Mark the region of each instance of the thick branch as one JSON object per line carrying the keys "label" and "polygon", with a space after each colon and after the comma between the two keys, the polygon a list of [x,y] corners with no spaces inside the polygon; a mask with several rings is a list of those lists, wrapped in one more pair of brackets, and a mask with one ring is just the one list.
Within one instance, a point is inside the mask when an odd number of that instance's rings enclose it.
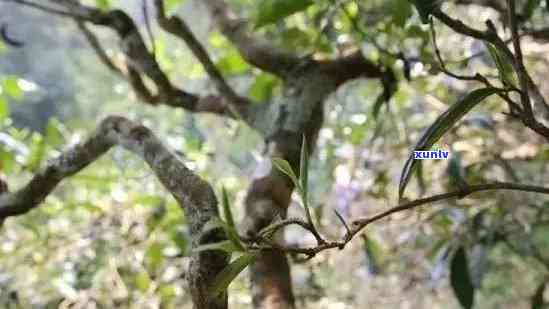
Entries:
{"label": "thick branch", "polygon": [[[155,105],[160,103],[179,108],[183,108],[192,112],[205,112],[228,116],[232,116],[225,99],[214,96],[209,96],[202,98],[179,89],[173,85],[157,63],[154,54],[150,53],[135,23],[127,14],[120,10],[116,10],[105,12],[95,8],[86,6],[70,0],[59,0],[54,2],[56,6],[48,6],[25,0],[1,0],[8,2],[12,2],[41,10],[46,12],[64,17],[68,17],[76,20],[79,27],[102,62],[112,71],[127,79],[140,99],[147,103]],[[107,27],[115,31],[119,36],[123,51],[126,57],[126,68],[118,68],[109,57],[94,34],[85,26],[86,22]],[[156,94],[147,87],[142,75],[146,75],[155,84]]]}
{"label": "thick branch", "polygon": [[336,80],[337,85],[341,85],[347,81],[361,77],[375,78],[379,78],[388,73],[384,72],[381,66],[375,64],[365,58],[360,50],[358,50],[350,54],[333,60],[319,61],[319,65],[324,73]]}
{"label": "thick branch", "polygon": [[300,63],[300,58],[294,54],[280,49],[274,46],[262,38],[251,36],[248,31],[248,22],[237,17],[224,0],[204,0],[203,2],[210,12],[212,18],[220,30],[237,48],[245,60],[252,65],[260,69],[277,75],[283,77],[287,74]]}
{"label": "thick branch", "polygon": [[[115,145],[119,145],[139,156],[149,164],[160,180],[179,202],[191,205],[203,204],[202,199],[214,198],[206,194],[202,196],[198,195],[197,191],[209,193],[205,188],[209,186],[191,171],[186,168],[180,160],[171,153],[147,128],[120,117],[111,116],[102,121],[95,133],[90,136],[84,143],[75,146],[63,153],[56,159],[49,162],[47,166],[34,176],[25,187],[15,192],[0,196],[0,218],[23,214],[38,206],[53,190],[62,180],[75,174],[93,162]],[[198,208],[191,211],[198,212]],[[183,182],[187,186],[182,186]]]}
{"label": "thick branch", "polygon": [[[181,160],[168,150],[154,134],[147,128],[121,117],[107,117],[99,126],[95,133],[83,143],[75,146],[52,161],[43,169],[25,186],[16,192],[0,194],[0,221],[9,216],[21,215],[37,207],[55,188],[62,180],[78,172],[96,160],[113,146],[118,145],[136,154],[148,164],[164,187],[171,193],[183,209],[191,227],[191,235],[195,247],[201,244],[217,242],[225,238],[224,233],[220,230],[204,233],[203,228],[207,222],[218,217],[217,202],[215,195],[211,186],[186,167]],[[216,274],[224,268],[228,261],[228,255],[220,251],[211,251],[193,255],[189,273],[189,284],[194,303],[196,308],[226,308],[227,301],[226,296],[214,299],[209,296],[208,291]]]}

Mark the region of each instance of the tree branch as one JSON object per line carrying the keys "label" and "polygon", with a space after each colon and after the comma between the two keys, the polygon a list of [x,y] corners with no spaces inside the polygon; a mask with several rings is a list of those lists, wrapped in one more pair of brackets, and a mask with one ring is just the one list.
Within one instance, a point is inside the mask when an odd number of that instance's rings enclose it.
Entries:
{"label": "tree branch", "polygon": [[297,66],[301,61],[297,55],[280,49],[274,46],[262,38],[251,36],[248,32],[248,22],[237,17],[224,0],[206,0],[202,1],[206,6],[220,31],[235,45],[245,60],[252,65],[260,69],[274,74],[283,78]]}
{"label": "tree branch", "polygon": [[87,27],[85,23],[77,19],[75,19],[76,24],[79,29],[84,35],[86,39],[102,63],[107,66],[108,69],[113,72],[120,76],[125,77],[125,75],[121,68],[120,68],[112,61],[100,42],[96,35]]}
{"label": "tree branch", "polygon": [[[208,96],[201,98],[178,88],[173,85],[157,63],[154,55],[149,52],[143,39],[135,23],[127,14],[120,10],[114,10],[106,12],[68,0],[61,0],[55,1],[56,7],[51,7],[25,0],[0,0],[7,2],[11,2],[37,9],[53,14],[74,19],[101,61],[112,71],[128,80],[138,97],[146,103],[156,105],[161,103],[172,107],[183,108],[192,112],[206,112],[226,116],[234,116],[225,100],[216,96]],[[86,22],[107,27],[115,31],[120,39],[123,51],[126,57],[126,68],[117,67],[109,57],[91,30],[84,26]],[[142,74],[150,78],[154,83],[157,90],[156,94],[151,91],[144,82]]]}
{"label": "tree branch", "polygon": [[[47,166],[35,175],[26,186],[16,192],[0,195],[0,218],[24,214],[38,206],[55,188],[62,180],[75,174],[96,160],[114,146],[119,145],[136,154],[148,163],[160,180],[179,202],[191,205],[201,204],[200,200],[206,197],[211,199],[212,195],[199,196],[198,191],[203,192],[208,185],[191,171],[187,169],[179,159],[168,150],[147,128],[120,117],[111,116],[102,121],[95,133],[90,136],[85,142],[75,146],[63,153],[56,159],[49,162]],[[196,208],[193,213],[199,212]],[[175,183],[173,179],[179,179]],[[185,186],[181,186],[184,182]]]}
{"label": "tree branch", "polygon": [[385,72],[382,67],[372,62],[365,58],[360,50],[358,50],[345,56],[340,57],[333,60],[318,61],[318,64],[322,72],[327,75],[336,80],[336,84],[340,85],[348,81],[359,77],[378,78],[382,77],[390,71]]}
{"label": "tree branch", "polygon": [[[526,82],[526,89],[532,93],[534,98],[534,103],[540,114],[547,120],[549,120],[549,107],[546,103],[539,89],[530,76],[524,67],[520,65],[515,56],[504,41],[499,37],[493,24],[489,19],[486,23],[488,27],[487,31],[482,31],[472,28],[460,21],[449,16],[440,10],[436,10],[431,13],[438,19],[456,32],[482,41],[490,43],[500,50],[511,63],[520,80],[522,74],[521,88],[524,87],[523,83]],[[532,109],[530,101],[524,91],[521,89],[521,102],[523,106],[522,113],[518,114],[523,124],[545,138],[549,142],[549,128],[537,120]],[[516,48],[516,43],[519,36],[516,32],[513,39]]]}
{"label": "tree branch", "polygon": [[462,198],[471,194],[482,191],[505,190],[531,192],[545,194],[549,195],[549,188],[528,185],[502,182],[495,183],[489,184],[472,185],[456,191],[445,193],[424,198],[412,201],[399,205],[370,218],[358,219],[351,223],[356,227],[362,228],[371,223],[379,220],[398,212],[439,201],[454,198]]}
{"label": "tree branch", "polygon": [[226,81],[219,70],[213,62],[203,46],[194,35],[184,20],[176,16],[167,17],[165,14],[164,1],[162,0],[155,0],[158,23],[162,29],[182,39],[202,65],[207,73],[214,83],[219,93],[230,102],[234,108],[237,115],[238,115],[242,112],[243,106],[249,103],[247,99],[238,95],[230,85]]}
{"label": "tree branch", "polygon": [[[168,190],[183,209],[190,225],[193,247],[208,243],[214,243],[226,239],[222,229],[207,231],[204,227],[208,221],[218,218],[217,201],[212,187],[186,167],[182,161],[163,145],[161,141],[147,128],[121,117],[115,117],[111,116],[102,121],[95,133],[90,136],[84,143],[77,145],[64,152],[56,159],[52,161],[32,178],[26,186],[12,193],[0,193],[0,221],[10,216],[20,215],[38,207],[62,180],[75,174],[93,162],[115,145],[121,146],[137,155],[147,163],[163,186]],[[221,297],[212,298],[209,291],[215,277],[228,263],[228,255],[221,251],[208,251],[192,255],[189,274],[189,281],[190,291],[196,308],[226,308],[227,304],[226,294]]]}
{"label": "tree branch", "polygon": [[[440,194],[408,202],[394,207],[373,216],[354,220],[351,224],[352,228],[344,236],[341,240],[327,242],[314,247],[306,247],[286,246],[280,245],[272,246],[272,244],[261,244],[261,237],[257,245],[251,245],[250,248],[255,249],[263,249],[268,248],[281,250],[288,253],[304,254],[311,257],[324,250],[336,248],[342,249],[358,234],[367,226],[372,223],[388,217],[396,213],[408,210],[436,202],[453,198],[462,198],[474,193],[483,191],[506,190],[539,193],[549,195],[549,188],[520,184],[499,182],[497,183],[476,185],[468,186],[456,191]],[[272,233],[281,228],[288,225],[299,225],[308,230],[308,224],[300,219],[292,218],[290,219],[278,221],[267,227],[264,230]]]}

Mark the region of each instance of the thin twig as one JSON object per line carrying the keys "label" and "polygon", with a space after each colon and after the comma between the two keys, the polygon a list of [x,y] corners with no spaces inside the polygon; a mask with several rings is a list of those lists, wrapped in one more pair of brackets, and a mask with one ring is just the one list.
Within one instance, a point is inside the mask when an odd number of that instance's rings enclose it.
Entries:
{"label": "thin twig", "polygon": [[176,16],[166,16],[164,8],[164,4],[163,0],[155,0],[158,23],[164,30],[178,37],[184,41],[197,59],[198,59],[213,82],[220,94],[229,101],[229,106],[235,116],[242,118],[242,108],[249,103],[249,100],[237,94],[235,90],[230,86],[212,60],[204,46],[200,42],[192,32],[184,20]]}
{"label": "thin twig", "polygon": [[449,76],[459,80],[470,81],[479,81],[485,84],[491,88],[491,85],[487,78],[479,74],[476,74],[472,76],[460,75],[454,73],[448,70],[446,66],[445,62],[442,57],[441,52],[438,46],[437,41],[437,37],[434,25],[434,20],[430,18],[430,29],[432,38],[432,42],[434,50],[442,72]]}
{"label": "thin twig", "polygon": [[[496,183],[475,185],[468,186],[456,191],[444,193],[408,202],[394,207],[371,217],[353,220],[350,232],[342,240],[334,241],[329,241],[314,247],[307,247],[285,246],[278,244],[275,247],[267,245],[249,245],[253,249],[267,249],[265,248],[275,249],[290,253],[304,254],[311,258],[321,251],[336,248],[343,249],[349,242],[367,226],[372,223],[379,221],[396,213],[412,209],[439,201],[455,198],[462,198],[474,193],[483,191],[506,190],[539,193],[549,195],[549,188],[529,185],[501,182]],[[307,223],[297,219],[290,219],[277,222],[271,228],[275,231],[285,226],[293,224],[303,225],[307,226]]]}

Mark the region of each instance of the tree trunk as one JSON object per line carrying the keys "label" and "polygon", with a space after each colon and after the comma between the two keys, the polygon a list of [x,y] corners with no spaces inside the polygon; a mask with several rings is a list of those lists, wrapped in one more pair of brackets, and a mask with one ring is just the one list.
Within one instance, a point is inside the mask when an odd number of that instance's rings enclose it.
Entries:
{"label": "tree trunk", "polygon": [[[322,107],[325,97],[335,89],[335,85],[315,71],[303,72],[294,78],[289,78],[285,83],[293,87],[287,87],[287,92],[291,94],[283,98],[279,106],[282,111],[277,114],[278,124],[268,140],[269,146],[268,158],[278,157],[287,160],[298,174],[302,139],[304,135],[308,142],[308,149],[313,150],[318,132],[323,122],[323,111]],[[294,296],[292,290],[291,274],[289,262],[285,254],[275,250],[265,250],[250,268],[250,277],[254,307],[265,309],[285,309],[294,307]],[[272,166],[270,172],[266,175],[255,180],[251,185],[246,198],[246,227],[247,233],[252,235],[256,233],[275,219],[277,215],[285,216],[289,205],[294,187],[290,179]]]}

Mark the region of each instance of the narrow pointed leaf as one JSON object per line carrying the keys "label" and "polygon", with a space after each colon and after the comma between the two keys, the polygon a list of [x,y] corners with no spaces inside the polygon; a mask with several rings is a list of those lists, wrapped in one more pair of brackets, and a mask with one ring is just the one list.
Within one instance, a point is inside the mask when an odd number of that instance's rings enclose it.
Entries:
{"label": "narrow pointed leaf", "polygon": [[245,249],[241,242],[240,238],[238,234],[238,233],[234,227],[231,227],[226,224],[225,223],[224,228],[228,238],[235,246],[238,250],[239,251],[245,251]]}
{"label": "narrow pointed leaf", "polygon": [[474,107],[488,97],[498,92],[499,90],[495,88],[481,88],[472,91],[462,99],[453,105],[436,119],[434,123],[428,128],[418,141],[405,164],[401,174],[399,186],[399,200],[403,197],[404,192],[412,174],[417,167],[417,162],[414,158],[414,151],[423,151],[428,150],[453,126],[460,120]]}
{"label": "narrow pointed leaf", "polygon": [[0,88],[2,88],[5,92],[5,93],[11,97],[16,100],[20,100],[22,99],[24,94],[23,91],[20,86],[18,77],[13,76],[9,76],[4,79],[3,84]]}
{"label": "narrow pointed leaf", "polygon": [[1,122],[8,117],[9,117],[10,113],[9,105],[7,100],[4,97],[0,96],[0,122]]}
{"label": "narrow pointed leaf", "polygon": [[281,158],[273,158],[272,161],[275,167],[282,172],[288,176],[293,182],[295,186],[299,188],[300,184],[297,177],[288,161],[285,160]]}
{"label": "narrow pointed leaf", "polygon": [[372,117],[373,115],[374,119],[377,119],[378,116],[380,111],[381,111],[381,108],[386,101],[384,95],[382,94],[378,96],[373,106],[372,111]]}
{"label": "narrow pointed leaf", "polygon": [[459,247],[455,253],[452,259],[450,267],[450,282],[454,292],[462,308],[467,309],[472,309],[474,302],[474,288],[469,272],[467,257],[465,251],[464,247]]}
{"label": "narrow pointed leaf", "polygon": [[217,275],[211,288],[211,293],[214,297],[219,295],[225,291],[233,280],[250,264],[253,263],[256,258],[256,254],[250,253],[245,253],[236,259],[228,265]]}
{"label": "narrow pointed leaf", "polygon": [[227,222],[228,226],[233,228],[235,227],[234,218],[232,213],[230,204],[228,194],[225,187],[222,187],[222,204],[225,220]]}
{"label": "narrow pointed leaf", "polygon": [[517,81],[515,73],[512,65],[502,53],[491,44],[487,43],[486,46],[498,70],[499,75],[500,79],[504,85],[512,86],[516,87]]}
{"label": "narrow pointed leaf", "polygon": [[233,242],[229,240],[225,240],[217,243],[207,244],[202,245],[198,246],[191,251],[196,252],[194,253],[213,250],[217,250],[224,251],[228,253],[231,253],[241,251],[237,246],[235,246]]}
{"label": "narrow pointed leaf", "polygon": [[205,234],[209,233],[216,229],[224,229],[223,225],[225,224],[220,218],[216,217],[211,219],[207,222],[206,223],[202,229],[202,233]]}
{"label": "narrow pointed leaf", "polygon": [[235,251],[246,251],[240,240],[240,238],[236,229],[234,226],[232,227],[227,223],[223,221],[219,218],[214,218],[207,222],[203,229],[203,233],[205,234],[210,232],[214,229],[219,229],[219,228],[223,229],[229,241],[233,244],[236,249]]}
{"label": "narrow pointed leaf", "polygon": [[541,2],[541,0],[528,0],[524,5],[523,9],[522,10],[522,14],[524,19],[529,19],[531,18],[536,8],[540,6]]}
{"label": "narrow pointed leaf", "polygon": [[[308,196],[308,186],[307,188],[308,182],[308,154],[307,143],[305,135],[303,135],[301,151],[300,160],[300,182],[302,191],[303,199],[306,200]],[[305,200],[304,203],[306,203]]]}

